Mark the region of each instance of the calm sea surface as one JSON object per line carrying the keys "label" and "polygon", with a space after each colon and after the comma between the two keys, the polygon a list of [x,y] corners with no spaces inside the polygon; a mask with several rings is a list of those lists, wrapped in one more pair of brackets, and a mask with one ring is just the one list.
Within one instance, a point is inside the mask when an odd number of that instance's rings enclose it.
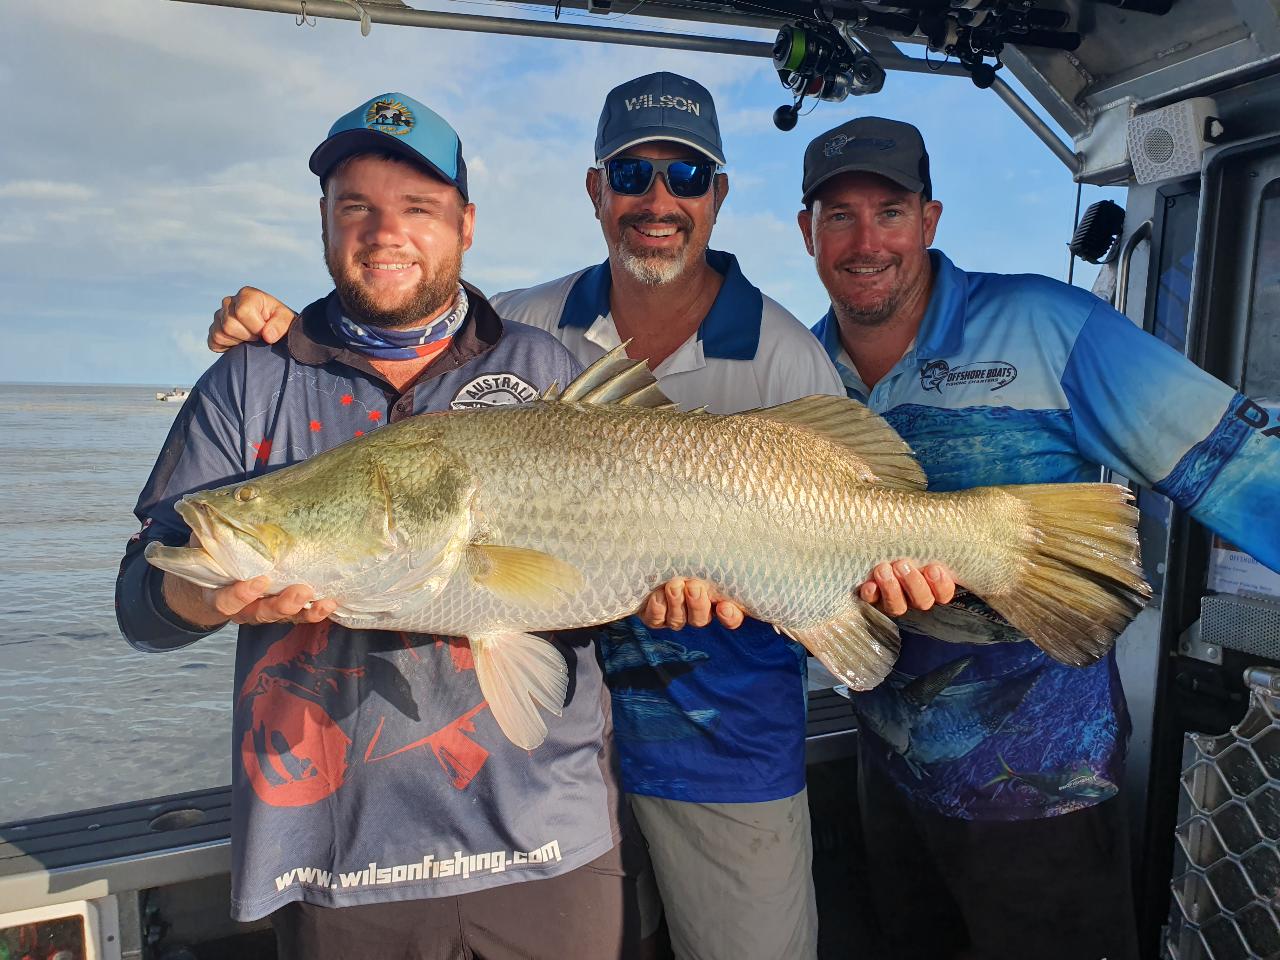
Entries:
{"label": "calm sea surface", "polygon": [[235,636],[227,629],[180,651],[149,655],[133,651],[118,634],[113,611],[114,578],[125,543],[138,527],[131,511],[180,404],[155,401],[155,387],[0,385],[0,823],[230,783],[230,703]]}

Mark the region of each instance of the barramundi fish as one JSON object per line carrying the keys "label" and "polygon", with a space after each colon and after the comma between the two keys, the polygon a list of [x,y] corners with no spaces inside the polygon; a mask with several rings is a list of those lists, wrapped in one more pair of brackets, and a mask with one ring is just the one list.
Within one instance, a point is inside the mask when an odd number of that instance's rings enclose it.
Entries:
{"label": "barramundi fish", "polygon": [[606,623],[635,612],[651,589],[676,576],[705,578],[754,616],[798,641],[851,689],[868,689],[884,679],[898,655],[895,623],[859,598],[855,590],[877,562],[899,557],[948,565],[958,580],[1059,661],[1083,666],[1101,657],[1150,595],[1136,558],[1135,512],[1123,487],[1100,484],[1005,486],[932,494],[909,448],[885,421],[852,399],[818,396],[733,415],[679,411],[663,396],[645,364],[629,360],[619,347],[561,391],[556,385],[528,404],[415,416],[281,470],[181,498],[176,507],[196,538],[188,548],[150,544],[145,555],[154,566],[208,588],[267,574],[275,591],[297,582],[338,603],[332,619],[348,626],[468,637],[479,683],[499,726],[514,743],[532,750],[548,730],[538,705],[558,716],[567,694],[567,667],[553,646],[530,634]]}

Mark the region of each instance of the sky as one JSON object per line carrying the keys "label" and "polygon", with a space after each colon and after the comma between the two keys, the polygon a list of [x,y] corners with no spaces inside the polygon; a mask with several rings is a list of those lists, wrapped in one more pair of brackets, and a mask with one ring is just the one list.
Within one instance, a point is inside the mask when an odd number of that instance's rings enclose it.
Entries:
{"label": "sky", "polygon": [[[603,261],[607,253],[583,186],[603,96],[615,84],[658,69],[680,72],[708,86],[717,102],[731,188],[711,245],[737,255],[747,278],[810,325],[828,307],[795,223],[803,152],[809,140],[857,114],[875,114],[909,120],[921,128],[931,153],[935,196],[945,204],[936,245],[965,269],[1066,275],[1076,188],[1067,170],[995,96],[962,78],[891,73],[881,94],[818,106],[787,134],[773,128],[772,110],[789,99],[768,60],[600,44],[375,25],[365,38],[354,22],[325,20],[299,26],[294,16],[158,0],[60,0],[7,6],[0,41],[0,310],[0,381],[190,385],[212,361],[203,338],[220,298],[252,283],[299,308],[329,292],[319,239],[318,186],[306,160],[334,120],[376,94],[400,90],[448,118],[462,137],[477,214],[476,238],[463,274],[486,293],[530,285]],[[641,29],[727,34],[772,42],[770,33],[564,11],[565,20]],[[437,7],[470,14],[532,16],[528,8],[492,0],[439,0]],[[1089,284],[1096,269],[1077,264],[1076,283]],[[1085,187],[1084,203],[1115,193]]]}

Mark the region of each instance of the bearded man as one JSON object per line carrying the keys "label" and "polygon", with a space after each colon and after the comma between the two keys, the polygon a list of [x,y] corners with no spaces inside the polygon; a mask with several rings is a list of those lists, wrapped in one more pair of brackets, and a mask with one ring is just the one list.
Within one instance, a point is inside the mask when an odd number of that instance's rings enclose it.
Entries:
{"label": "bearded man", "polygon": [[167,650],[193,643],[229,622],[239,623],[233,728],[232,914],[244,922],[270,915],[282,958],[414,957],[455,960],[465,957],[617,960],[638,955],[637,875],[648,875],[642,847],[624,840],[608,698],[590,639],[551,638],[569,665],[571,692],[545,742],[532,752],[515,745],[500,730],[479,688],[466,640],[344,627],[326,620],[336,605],[297,583],[269,596],[266,576],[210,591],[161,572],[143,558],[148,542],[182,545],[191,532],[173,508],[178,497],[307,459],[353,437],[417,414],[535,397],[554,382],[569,383],[582,368],[551,335],[501,318],[480,293],[460,279],[462,255],[471,244],[475,218],[460,141],[446,121],[410,97],[388,92],[342,116],[310,158],[310,168],[320,179],[325,255],[336,289],[304,310],[284,340],[230,350],[204,374],[183,407],[136,507],[143,528],[128,546],[117,584],[118,619],[126,639],[141,650]]}

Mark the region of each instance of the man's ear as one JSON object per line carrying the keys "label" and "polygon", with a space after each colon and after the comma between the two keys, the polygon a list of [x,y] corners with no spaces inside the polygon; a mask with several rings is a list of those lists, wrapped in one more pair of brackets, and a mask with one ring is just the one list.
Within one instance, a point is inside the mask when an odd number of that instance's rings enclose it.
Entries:
{"label": "man's ear", "polygon": [[723,203],[726,198],[729,191],[729,180],[726,174],[720,173],[715,176],[714,189],[715,206],[714,212],[717,217]]}
{"label": "man's ear", "polygon": [[811,231],[813,214],[811,209],[806,208],[800,210],[797,215],[797,223],[804,239],[805,246],[808,253],[811,257],[815,254]]}
{"label": "man's ear", "polygon": [[931,200],[924,203],[922,212],[923,222],[924,243],[926,247],[932,246],[936,233],[943,207],[942,202],[935,200]]}
{"label": "man's ear", "polygon": [[464,252],[471,248],[473,240],[475,213],[476,208],[474,203],[467,202],[462,209],[462,220],[461,225],[462,247]]}
{"label": "man's ear", "polygon": [[600,219],[601,213],[600,209],[601,203],[600,191],[602,186],[601,172],[599,168],[593,166],[588,168],[586,174],[585,187],[594,209],[596,219]]}

